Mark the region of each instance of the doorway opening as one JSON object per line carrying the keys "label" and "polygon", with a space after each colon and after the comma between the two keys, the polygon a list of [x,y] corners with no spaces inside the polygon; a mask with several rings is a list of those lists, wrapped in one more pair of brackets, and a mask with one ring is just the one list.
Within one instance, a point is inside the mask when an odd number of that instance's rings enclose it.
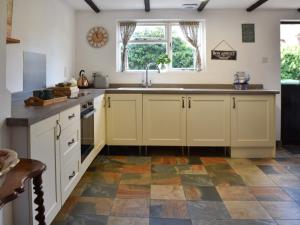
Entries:
{"label": "doorway opening", "polygon": [[300,21],[282,21],[280,26],[281,32],[281,38],[280,42],[281,48],[281,99],[281,138],[282,144],[288,148],[292,151],[299,151],[300,155],[300,97]]}

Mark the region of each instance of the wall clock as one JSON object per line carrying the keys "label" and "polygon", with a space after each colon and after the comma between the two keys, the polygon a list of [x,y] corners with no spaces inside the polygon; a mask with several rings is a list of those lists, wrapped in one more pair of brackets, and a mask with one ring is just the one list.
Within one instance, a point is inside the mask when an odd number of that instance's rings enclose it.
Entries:
{"label": "wall clock", "polygon": [[88,33],[87,37],[88,43],[89,43],[91,47],[97,48],[101,48],[102,47],[107,43],[109,35],[106,29],[102,27],[93,27]]}

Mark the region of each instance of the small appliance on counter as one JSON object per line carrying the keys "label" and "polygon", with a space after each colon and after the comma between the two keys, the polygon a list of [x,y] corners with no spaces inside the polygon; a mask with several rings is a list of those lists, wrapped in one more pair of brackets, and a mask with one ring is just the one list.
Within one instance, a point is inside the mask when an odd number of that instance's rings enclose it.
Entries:
{"label": "small appliance on counter", "polygon": [[79,88],[89,88],[89,82],[86,76],[85,75],[85,70],[81,70],[79,73],[79,77],[77,81],[77,84]]}
{"label": "small appliance on counter", "polygon": [[245,72],[237,72],[234,76],[234,88],[237,90],[248,90],[250,78],[250,75]]}
{"label": "small appliance on counter", "polygon": [[93,73],[94,83],[94,88],[103,89],[109,88],[109,82],[107,74],[106,76],[105,76],[100,73],[96,72],[98,73]]}

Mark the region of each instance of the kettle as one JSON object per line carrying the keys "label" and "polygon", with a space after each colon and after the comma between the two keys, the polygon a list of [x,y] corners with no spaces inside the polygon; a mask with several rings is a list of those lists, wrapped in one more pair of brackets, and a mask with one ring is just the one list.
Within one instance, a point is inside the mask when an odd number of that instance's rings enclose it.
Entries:
{"label": "kettle", "polygon": [[77,84],[79,88],[85,88],[89,87],[89,82],[86,76],[85,75],[85,70],[81,70],[79,73],[79,77],[77,81]]}

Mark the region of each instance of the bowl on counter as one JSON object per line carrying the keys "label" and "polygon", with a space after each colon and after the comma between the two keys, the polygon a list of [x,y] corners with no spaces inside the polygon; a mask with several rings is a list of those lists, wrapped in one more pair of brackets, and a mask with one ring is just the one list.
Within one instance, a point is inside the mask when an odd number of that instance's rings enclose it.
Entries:
{"label": "bowl on counter", "polygon": [[15,151],[8,149],[0,149],[0,187],[1,187],[5,180],[6,176],[7,173],[18,164],[20,160],[19,161],[18,155]]}

